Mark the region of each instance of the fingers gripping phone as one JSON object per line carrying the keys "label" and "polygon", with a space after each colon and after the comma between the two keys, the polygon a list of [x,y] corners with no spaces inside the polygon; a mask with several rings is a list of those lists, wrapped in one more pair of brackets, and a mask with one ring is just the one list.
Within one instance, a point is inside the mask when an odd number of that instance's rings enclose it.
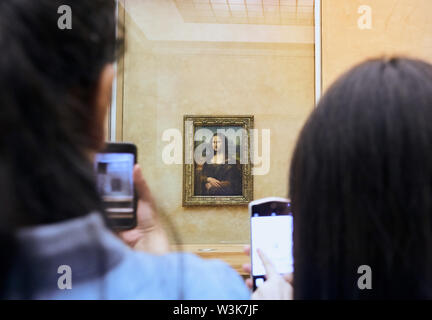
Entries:
{"label": "fingers gripping phone", "polygon": [[249,203],[249,211],[251,218],[251,274],[253,282],[253,290],[256,290],[265,280],[265,270],[256,249],[262,250],[274,265],[276,269],[279,273],[284,274],[293,272],[293,256],[292,245],[293,217],[291,211],[291,205],[288,199],[272,197],[253,201]]}
{"label": "fingers gripping phone", "polygon": [[107,143],[106,148],[95,156],[95,165],[97,187],[102,199],[104,212],[107,218],[109,226],[115,230],[126,230],[134,228],[137,223],[136,213],[137,205],[137,196],[134,188],[133,177],[133,170],[134,166],[137,162],[137,149],[135,145],[130,143]]}

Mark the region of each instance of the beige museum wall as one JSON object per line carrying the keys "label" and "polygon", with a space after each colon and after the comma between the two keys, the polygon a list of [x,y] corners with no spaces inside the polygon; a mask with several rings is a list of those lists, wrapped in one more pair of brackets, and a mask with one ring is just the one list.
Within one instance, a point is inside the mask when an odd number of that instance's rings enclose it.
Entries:
{"label": "beige museum wall", "polygon": [[124,74],[120,75],[122,79],[123,109],[122,140],[136,142],[139,152],[139,163],[161,211],[169,217],[184,243],[245,243],[249,241],[249,220],[247,207],[182,207],[182,165],[167,165],[162,162],[162,149],[167,143],[161,140],[163,130],[175,128],[182,131],[184,114],[231,115],[255,115],[255,129],[271,129],[271,141],[270,170],[267,175],[254,177],[254,199],[269,196],[287,197],[288,188],[287,184],[289,161],[299,131],[314,105],[314,44],[264,43],[245,43],[150,41],[126,11],[125,29],[127,50],[124,60]]}
{"label": "beige museum wall", "polygon": [[[327,88],[340,74],[352,66],[368,58],[379,56],[398,54],[425,59],[432,62],[432,0],[322,0],[322,54],[323,88]],[[361,5],[368,5],[372,10],[372,30],[361,30],[358,26],[357,22],[360,16],[358,10]]]}
{"label": "beige museum wall", "polygon": [[[269,173],[264,176],[256,176],[254,182],[254,199],[269,196],[286,196],[289,161],[299,130],[313,107],[314,99],[314,47],[308,34],[297,36],[296,41],[305,43],[220,42],[178,41],[149,40],[136,18],[148,19],[140,6],[132,8],[134,2],[129,2],[129,11],[125,13],[125,34],[127,50],[120,64],[118,86],[117,139],[125,141],[131,141],[137,144],[139,149],[139,162],[158,203],[159,209],[169,217],[184,243],[246,243],[249,239],[249,221],[246,207],[211,207],[185,208],[181,207],[182,183],[182,165],[165,165],[162,161],[162,150],[166,143],[161,140],[163,130],[173,128],[182,129],[183,114],[234,115],[249,114],[255,116],[255,127],[259,129],[271,129],[271,164]],[[432,19],[428,16],[432,9],[432,0],[322,0],[322,80],[324,90],[343,72],[354,65],[370,57],[398,54],[421,58],[432,62]],[[359,17],[358,8],[366,4],[372,8],[372,30],[360,30],[357,23]],[[165,25],[156,23],[154,29],[163,34]]]}

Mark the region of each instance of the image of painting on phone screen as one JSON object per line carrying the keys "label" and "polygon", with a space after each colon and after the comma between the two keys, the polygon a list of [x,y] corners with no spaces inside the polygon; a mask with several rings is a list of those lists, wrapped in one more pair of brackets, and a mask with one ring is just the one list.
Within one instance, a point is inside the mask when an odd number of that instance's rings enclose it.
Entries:
{"label": "image of painting on phone screen", "polygon": [[128,214],[132,213],[134,209],[133,204],[134,189],[133,188],[133,177],[134,155],[126,153],[102,153],[96,155],[95,168],[97,175],[97,186],[98,190],[101,195],[105,205],[106,212],[113,214]]}
{"label": "image of painting on phone screen", "polygon": [[252,250],[252,268],[253,276],[260,276],[265,275],[265,270],[256,250],[258,249],[262,250],[273,263],[278,272],[282,274],[293,272],[292,241],[293,219],[292,215],[281,215],[279,216],[256,216],[251,218]]}

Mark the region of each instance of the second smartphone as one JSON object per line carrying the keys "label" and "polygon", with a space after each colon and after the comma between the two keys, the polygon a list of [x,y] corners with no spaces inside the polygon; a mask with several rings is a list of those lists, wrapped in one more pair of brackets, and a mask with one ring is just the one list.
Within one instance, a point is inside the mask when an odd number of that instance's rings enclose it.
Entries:
{"label": "second smartphone", "polygon": [[276,269],[280,274],[284,274],[293,272],[293,247],[292,249],[293,218],[291,210],[291,204],[289,200],[282,198],[271,197],[253,201],[249,203],[249,211],[251,219],[251,274],[253,281],[253,289],[256,290],[265,280],[265,270],[256,249],[262,250],[274,265]]}
{"label": "second smartphone", "polygon": [[137,206],[137,196],[134,188],[133,177],[133,170],[134,166],[137,162],[137,149],[135,145],[130,143],[107,143],[105,149],[96,155],[94,164],[96,173],[97,187],[103,201],[104,212],[107,218],[109,226],[115,230],[126,230],[134,228],[137,223],[137,218],[136,214]]}

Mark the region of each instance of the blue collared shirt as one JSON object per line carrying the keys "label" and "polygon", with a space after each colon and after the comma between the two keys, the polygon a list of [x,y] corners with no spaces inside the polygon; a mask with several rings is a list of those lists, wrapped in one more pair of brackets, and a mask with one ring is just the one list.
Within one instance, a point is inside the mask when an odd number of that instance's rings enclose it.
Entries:
{"label": "blue collared shirt", "polygon": [[[60,223],[21,229],[17,234],[20,251],[8,278],[6,298],[11,299],[188,299],[204,300],[209,299],[221,300],[226,299],[250,299],[250,292],[239,275],[225,263],[217,260],[204,260],[192,254],[174,253],[158,256],[132,250],[106,228],[101,216],[96,212],[83,217]],[[71,271],[71,289],[60,289],[65,280],[66,270],[60,266],[67,266]]]}

